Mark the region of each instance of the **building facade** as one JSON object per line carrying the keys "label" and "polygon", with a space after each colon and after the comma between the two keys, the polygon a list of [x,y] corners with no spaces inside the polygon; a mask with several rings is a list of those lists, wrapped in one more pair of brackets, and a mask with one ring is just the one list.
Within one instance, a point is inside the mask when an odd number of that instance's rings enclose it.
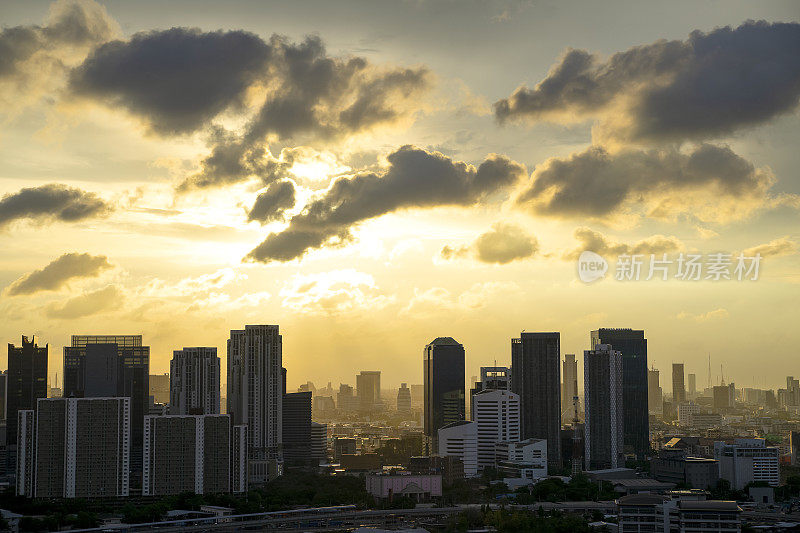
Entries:
{"label": "building facade", "polygon": [[424,413],[423,418],[424,432],[429,441],[427,448],[430,453],[437,448],[436,441],[439,429],[448,424],[465,420],[465,351],[462,345],[450,337],[440,337],[435,339],[425,347],[423,362],[424,396]]}
{"label": "building facade", "polygon": [[475,394],[473,398],[472,420],[477,424],[478,454],[478,468],[480,472],[485,468],[494,468],[496,461],[496,445],[500,442],[516,442],[520,440],[520,400],[518,395],[507,390],[493,390],[487,389]]}
{"label": "building facade", "polygon": [[174,351],[170,367],[170,386],[169,413],[175,415],[185,415],[220,414],[220,359],[217,355],[216,347],[186,347]]}
{"label": "building facade", "polygon": [[682,403],[686,402],[686,391],[684,377],[684,363],[672,363],[672,387],[673,395],[672,397],[673,405],[679,405]]}
{"label": "building facade", "polygon": [[312,425],[312,392],[302,392],[288,393],[283,396],[282,419],[282,436],[283,456],[285,463],[308,463],[311,457],[312,439],[311,435]]}
{"label": "building facade", "polygon": [[478,444],[477,423],[469,421],[460,421],[447,424],[438,430],[438,455],[455,457],[463,463],[464,475],[467,477],[475,477],[478,473]]}
{"label": "building facade", "polygon": [[29,341],[26,336],[22,336],[22,343],[20,348],[8,343],[8,361],[6,403],[6,442],[11,451],[9,458],[13,462],[13,452],[17,444],[17,435],[18,411],[25,410],[36,410],[38,399],[47,397],[48,345],[38,347],[33,336]]}
{"label": "building facade", "polygon": [[401,383],[401,387],[398,389],[397,400],[396,405],[397,411],[406,413],[411,411],[412,402],[411,399],[411,392],[406,383]]}
{"label": "building facade", "polygon": [[624,467],[623,438],[623,365],[622,353],[605,344],[599,344],[592,350],[584,351],[585,437],[584,441],[586,469],[591,470]]}
{"label": "building facade", "polygon": [[[577,369],[577,362],[575,354],[565,354],[563,363],[562,382],[562,396],[561,400],[562,418],[562,425],[571,424],[575,415],[574,410],[574,400],[578,395],[577,382],[578,378]],[[578,408],[580,413],[580,404]]]}
{"label": "building facade", "polygon": [[381,397],[380,379],[381,375],[381,371],[362,371],[356,377],[356,388],[358,403],[358,408],[361,412],[368,413],[380,410],[382,406]]}
{"label": "building facade", "polygon": [[733,489],[741,490],[750,482],[764,482],[774,487],[778,486],[780,481],[779,466],[779,451],[778,447],[766,446],[765,439],[755,438],[735,439],[734,444],[728,444],[719,441],[714,443],[714,455],[719,464],[720,477],[729,481]]}

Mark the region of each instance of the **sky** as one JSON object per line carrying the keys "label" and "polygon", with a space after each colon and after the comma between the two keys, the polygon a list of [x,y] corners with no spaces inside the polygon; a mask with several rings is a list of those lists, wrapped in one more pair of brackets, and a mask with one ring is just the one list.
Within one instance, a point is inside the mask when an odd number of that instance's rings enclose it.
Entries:
{"label": "sky", "polygon": [[[522,331],[561,331],[561,354],[588,350],[590,331],[602,326],[645,329],[651,365],[661,370],[661,386],[669,391],[672,362],[683,362],[701,386],[724,379],[740,386],[777,387],[796,374],[800,288],[800,186],[796,148],[800,139],[800,6],[795,2],[507,2],[503,1],[295,2],[1,1],[0,9],[0,339],[18,345],[23,334],[50,345],[50,379],[61,373],[63,349],[72,334],[142,334],[151,351],[151,373],[168,372],[172,350],[187,346],[216,346],[224,362],[227,333],[248,324],[280,324],[289,389],[309,380],[318,385],[352,383],[360,370],[381,370],[383,388],[422,382],[422,348],[437,336],[452,336],[465,346],[468,379],[482,366],[510,364],[510,340]],[[605,278],[581,281],[578,260],[583,251],[595,252],[608,263]],[[679,276],[679,261],[694,257],[703,269],[698,281]],[[622,279],[627,261],[643,261],[641,279]],[[667,279],[648,275],[653,258],[668,266]],[[738,280],[739,256],[751,270]],[[715,279],[713,263],[733,279]]]}

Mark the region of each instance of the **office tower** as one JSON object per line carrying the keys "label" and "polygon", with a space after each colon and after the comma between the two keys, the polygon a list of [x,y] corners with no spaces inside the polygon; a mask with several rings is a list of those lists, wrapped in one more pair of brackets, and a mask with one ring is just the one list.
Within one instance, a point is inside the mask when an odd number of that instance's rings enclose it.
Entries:
{"label": "office tower", "polygon": [[735,389],[733,384],[726,385],[714,386],[712,389],[713,401],[713,405],[716,410],[724,410],[735,406]]}
{"label": "office tower", "polygon": [[692,373],[687,374],[688,392],[688,399],[694,400],[697,396],[696,381],[696,374]]}
{"label": "office tower", "polygon": [[170,374],[166,373],[149,375],[149,395],[154,397],[154,402],[164,404],[168,404],[170,401]]}
{"label": "office tower", "polygon": [[183,349],[173,351],[173,357],[170,367],[170,387],[169,410],[170,414],[181,415],[219,414],[220,398],[220,359],[217,355],[217,347],[184,347]]}
{"label": "office tower", "polygon": [[327,463],[327,425],[322,423],[312,422],[311,425],[311,457],[315,464]]}
{"label": "office tower", "polygon": [[571,424],[575,415],[574,410],[574,398],[578,396],[577,385],[577,362],[575,354],[565,354],[563,364],[562,389],[561,405],[562,413],[562,425]]}
{"label": "office tower", "polygon": [[397,400],[397,410],[400,412],[411,412],[411,392],[406,383],[401,383],[401,387],[398,389]]}
{"label": "office tower", "polygon": [[556,332],[523,333],[518,339],[512,339],[512,391],[520,396],[522,419],[521,423],[522,439],[537,438],[546,439],[548,443],[548,460],[551,467],[561,468],[561,448],[560,431],[561,425],[560,333]]}
{"label": "office tower", "polygon": [[22,346],[16,347],[12,344],[8,343],[8,359],[6,413],[7,424],[6,429],[6,442],[10,449],[9,459],[12,465],[14,460],[13,451],[16,447],[17,441],[17,425],[18,421],[17,412],[21,410],[36,410],[38,398],[47,398],[47,381],[48,345],[42,348],[37,346],[33,337],[29,341],[26,336],[22,336]]}
{"label": "office tower", "polygon": [[584,351],[585,462],[588,470],[624,467],[623,408],[623,363],[622,354],[606,344],[599,344],[592,350]]}
{"label": "office tower", "polygon": [[496,444],[500,442],[516,442],[520,440],[520,399],[518,395],[507,390],[498,389],[498,390],[487,389],[476,393],[473,398],[471,415],[473,420],[477,425],[478,453],[478,470],[495,466],[495,452]]}
{"label": "office tower", "polygon": [[461,460],[463,464],[465,476],[470,477],[477,475],[478,471],[478,453],[477,424],[474,422],[461,420],[449,423],[438,429],[437,442],[438,455],[443,456],[448,456],[455,457]]}
{"label": "office tower", "polygon": [[472,381],[474,385],[470,390],[470,410],[471,418],[474,419],[474,396],[479,392],[486,390],[502,390],[511,391],[511,369],[507,367],[492,366],[494,367],[481,367],[480,370],[481,373],[479,381],[477,377]]}
{"label": "office tower", "polygon": [[247,493],[249,486],[248,449],[247,425],[235,425],[231,434],[231,465],[230,469],[231,475],[231,492],[236,493]]}
{"label": "office tower", "polygon": [[250,483],[265,483],[282,472],[281,440],[282,436],[282,340],[278,325],[247,325],[244,330],[232,330],[227,344],[228,406],[227,412],[232,416],[232,425],[247,425],[248,477]]}
{"label": "office tower", "polygon": [[660,415],[663,411],[663,395],[662,390],[659,384],[659,371],[653,368],[653,369],[648,370],[648,404],[649,412]]}
{"label": "office tower", "polygon": [[357,396],[359,404],[359,410],[366,413],[381,409],[380,386],[380,381],[381,371],[362,371],[356,378],[356,382]]}
{"label": "office tower", "polygon": [[207,414],[203,415],[182,415],[146,416],[144,424],[144,441],[143,496],[160,496],[191,492],[198,494],[209,494],[230,492],[231,474],[231,442],[230,419],[228,415]]}
{"label": "office tower", "polygon": [[426,346],[424,350],[423,368],[424,390],[424,412],[423,416],[424,430],[428,442],[426,448],[429,453],[437,448],[436,443],[439,428],[447,424],[465,420],[465,351],[462,345],[450,337],[438,337]]}
{"label": "office tower", "polygon": [[[20,448],[33,451],[33,461],[29,461],[26,452],[25,465],[20,461],[18,473],[24,481],[17,488],[18,494],[39,498],[101,498],[129,496],[131,433],[131,399],[126,397],[114,398],[39,398],[36,413],[27,410],[21,418],[29,428],[20,436]],[[35,428],[29,435],[28,430]]]}
{"label": "office tower", "polygon": [[116,397],[127,397],[131,399],[131,452],[130,463],[132,476],[130,481],[132,486],[137,487],[141,484],[143,431],[144,416],[149,413],[149,361],[150,347],[142,345],[142,335],[72,335],[70,346],[64,348],[64,397],[87,398]]}
{"label": "office tower", "polygon": [[345,384],[340,384],[339,390],[337,394],[336,404],[339,411],[342,412],[351,412],[357,409],[358,400],[355,396],[353,387]]}
{"label": "office tower", "polygon": [[673,363],[672,368],[672,382],[673,398],[672,396],[673,405],[677,406],[686,401],[686,391],[684,381],[684,364],[680,363]]}
{"label": "office tower", "polygon": [[412,400],[412,407],[422,409],[424,406],[424,384],[413,384],[410,385]]}
{"label": "office tower", "polygon": [[623,399],[624,441],[625,447],[630,449],[641,458],[650,449],[649,436],[647,359],[647,342],[643,330],[602,328],[591,332],[591,345],[593,350],[598,344],[610,344],[613,350],[621,352],[623,360]]}
{"label": "office tower", "polygon": [[282,434],[283,458],[286,463],[307,463],[311,453],[312,395],[310,391],[285,394],[283,398],[282,417]]}
{"label": "office tower", "polygon": [[[6,422],[7,417],[7,397],[8,375],[7,370],[0,373],[0,421]],[[5,444],[5,438],[3,441],[1,444]]]}

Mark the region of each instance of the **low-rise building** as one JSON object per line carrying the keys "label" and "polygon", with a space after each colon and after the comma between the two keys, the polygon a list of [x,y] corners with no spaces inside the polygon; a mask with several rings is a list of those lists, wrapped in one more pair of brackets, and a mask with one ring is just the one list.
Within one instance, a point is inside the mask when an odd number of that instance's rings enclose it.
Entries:
{"label": "low-rise building", "polygon": [[653,494],[633,494],[617,499],[619,532],[628,533],[651,532],[661,531],[668,532],[678,532],[689,531],[694,532],[737,533],[741,531],[741,522],[740,515],[742,510],[735,501],[704,500],[693,497],[685,498],[678,496],[671,497]]}
{"label": "low-rise building", "polygon": [[758,438],[735,439],[734,444],[728,444],[724,442],[714,442],[714,454],[719,464],[720,477],[729,481],[734,489],[741,490],[750,482],[765,482],[774,487],[778,485],[780,480],[779,469],[779,458],[780,454],[778,448],[771,446],[766,446],[766,440]]}
{"label": "low-rise building", "polygon": [[438,455],[447,456],[453,456],[458,458],[463,462],[464,468],[464,473],[466,477],[473,477],[477,475],[478,469],[478,452],[477,423],[468,421],[458,421],[446,425],[438,430]]}
{"label": "low-rise building", "polygon": [[715,459],[687,456],[685,452],[681,450],[662,449],[657,457],[651,459],[651,474],[656,480],[678,484],[685,484],[693,488],[705,489],[716,486],[719,479],[719,462]]}
{"label": "low-rise building", "polygon": [[438,474],[383,473],[366,475],[366,489],[375,499],[392,501],[396,497],[407,497],[417,502],[424,502],[442,496],[442,476]]}

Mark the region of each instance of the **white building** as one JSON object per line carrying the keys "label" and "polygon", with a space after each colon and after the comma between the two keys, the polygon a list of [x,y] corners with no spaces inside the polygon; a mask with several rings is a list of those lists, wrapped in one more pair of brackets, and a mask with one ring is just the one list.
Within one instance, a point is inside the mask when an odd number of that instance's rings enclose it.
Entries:
{"label": "white building", "polygon": [[216,347],[186,347],[174,351],[170,367],[170,398],[169,413],[173,415],[185,415],[220,414],[220,359],[217,355]]}
{"label": "white building", "polygon": [[519,478],[531,481],[547,477],[547,440],[531,438],[523,441],[513,442],[500,442],[495,445],[495,455],[497,467],[500,472],[510,478]]}
{"label": "white building", "polygon": [[244,330],[232,330],[227,345],[228,380],[227,385],[228,414],[232,416],[231,425],[247,425],[248,478],[250,483],[265,483],[282,473],[282,399],[283,395],[282,370],[282,339],[277,325],[247,325]]}
{"label": "white building", "polygon": [[735,439],[733,446],[719,441],[714,443],[714,454],[719,463],[720,477],[729,480],[733,489],[742,490],[748,483],[761,481],[766,482],[771,486],[778,486],[780,480],[779,471],[779,451],[778,447],[766,446],[765,439],[755,438]]}
{"label": "white building", "polygon": [[495,467],[495,447],[498,442],[515,442],[520,440],[520,396],[507,390],[483,390],[473,395],[472,406],[472,419],[477,425],[478,453],[478,470]]}
{"label": "white building", "polygon": [[327,425],[311,421],[311,457],[319,462],[327,462]]}
{"label": "white building", "polygon": [[741,509],[735,501],[704,500],[705,496],[676,496],[672,497],[647,493],[639,493],[621,497],[617,500],[619,532],[647,532],[662,531],[666,532],[679,531],[726,533],[737,533],[741,531]]}
{"label": "white building", "polygon": [[475,422],[467,421],[457,421],[446,425],[438,430],[438,454],[442,456],[453,456],[459,458],[463,463],[465,477],[471,477],[476,476],[478,471],[478,454],[477,425]]}
{"label": "white building", "polygon": [[682,427],[694,426],[693,416],[701,412],[700,406],[692,402],[686,402],[678,405],[677,412],[678,410],[678,424]]}

